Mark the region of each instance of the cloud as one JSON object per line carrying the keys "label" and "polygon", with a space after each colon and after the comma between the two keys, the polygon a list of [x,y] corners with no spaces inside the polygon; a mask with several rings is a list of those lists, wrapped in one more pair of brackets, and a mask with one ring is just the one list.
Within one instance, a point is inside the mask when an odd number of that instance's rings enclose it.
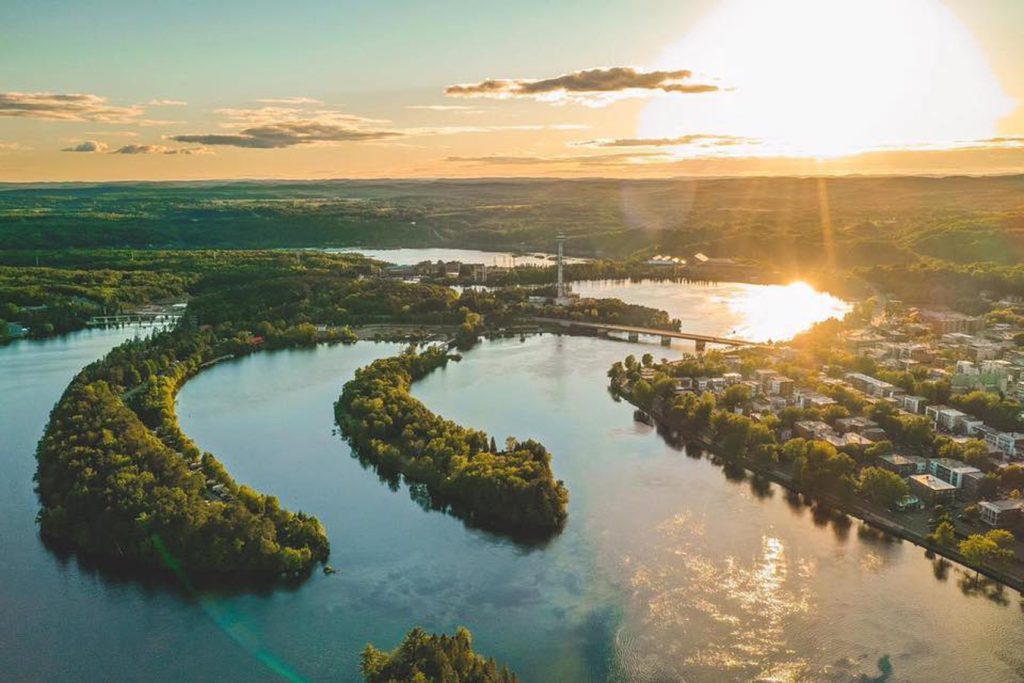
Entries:
{"label": "cloud", "polygon": [[625,164],[650,163],[652,161],[663,161],[666,157],[660,154],[632,152],[634,153],[616,153],[567,156],[509,156],[495,155],[471,157],[461,156],[449,156],[444,160],[453,163],[480,165],[516,166],[549,165],[601,166]]}
{"label": "cloud", "polygon": [[313,109],[283,106],[265,106],[256,108],[221,108],[213,111],[226,119],[221,125],[226,128],[271,125],[287,122],[314,122],[324,124],[344,125],[383,124],[390,123],[386,120],[367,118],[334,109]]}
{"label": "cloud", "polygon": [[63,152],[76,152],[87,153],[102,152],[109,148],[107,144],[103,142],[94,140],[87,140],[80,143],[62,149]]}
{"label": "cloud", "polygon": [[290,121],[247,128],[235,133],[192,134],[172,135],[169,139],[184,143],[210,145],[222,145],[246,148],[265,149],[282,148],[315,143],[333,143],[384,140],[401,136],[400,131],[368,129],[345,125],[328,124],[317,121]]}
{"label": "cloud", "polygon": [[609,148],[616,147],[670,147],[679,146],[726,147],[744,145],[756,145],[761,143],[758,139],[735,136],[707,134],[691,134],[676,137],[656,138],[640,138],[600,139],[575,142],[572,146],[585,147]]}
{"label": "cloud", "polygon": [[152,154],[171,155],[188,155],[205,152],[200,148],[173,148],[162,145],[146,144],[128,144],[111,151],[112,154],[131,155],[148,155]]}
{"label": "cloud", "polygon": [[588,130],[589,126],[581,124],[515,124],[511,125],[471,126],[444,126],[411,128],[401,131],[408,136],[424,136],[503,132],[534,131],[543,131],[547,130],[560,131],[571,131]]}
{"label": "cloud", "polygon": [[563,164],[573,162],[574,158],[566,157],[510,156],[493,155],[476,157],[458,156],[450,156],[445,159],[446,162],[454,163],[480,165],[529,165],[552,164]]}
{"label": "cloud", "polygon": [[164,107],[181,106],[187,106],[188,103],[184,101],[171,99],[153,99],[147,102],[148,106]]}
{"label": "cloud", "polygon": [[300,96],[293,96],[291,97],[270,98],[258,99],[254,101],[267,104],[294,105],[320,105],[324,104],[321,100]]}
{"label": "cloud", "polygon": [[477,83],[451,85],[445,91],[446,95],[456,97],[484,97],[501,99],[524,97],[548,101],[563,101],[567,100],[604,102],[625,97],[633,97],[659,93],[677,93],[690,94],[720,91],[719,85],[691,82],[692,72],[688,70],[667,70],[644,71],[629,67],[612,67],[589,69],[545,79],[488,79]]}
{"label": "cloud", "polygon": [[105,98],[89,94],[73,94],[0,92],[0,116],[32,118],[67,121],[87,121],[107,123],[121,123],[134,121],[143,115],[143,109],[136,105],[124,107],[109,104]]}
{"label": "cloud", "polygon": [[466,114],[474,114],[485,112],[480,108],[462,105],[409,105],[404,108],[411,110],[417,110],[439,112],[450,112]]}

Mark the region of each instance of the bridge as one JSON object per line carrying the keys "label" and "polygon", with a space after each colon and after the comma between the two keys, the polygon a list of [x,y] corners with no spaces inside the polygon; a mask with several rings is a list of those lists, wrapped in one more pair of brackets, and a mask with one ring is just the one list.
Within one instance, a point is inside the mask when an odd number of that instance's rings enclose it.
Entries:
{"label": "bridge", "polygon": [[122,314],[94,316],[87,321],[87,326],[103,326],[120,325],[136,323],[148,323],[175,322],[182,317],[180,313],[160,312],[138,312]]}
{"label": "bridge", "polygon": [[593,323],[554,318],[534,317],[533,320],[538,323],[556,325],[563,327],[574,327],[592,329],[601,334],[613,331],[627,333],[629,341],[638,341],[640,335],[660,337],[663,346],[669,346],[672,339],[680,339],[694,341],[698,352],[704,351],[707,344],[712,344],[738,347],[743,346],[763,347],[767,344],[734,338],[721,337],[696,333],[604,323]]}

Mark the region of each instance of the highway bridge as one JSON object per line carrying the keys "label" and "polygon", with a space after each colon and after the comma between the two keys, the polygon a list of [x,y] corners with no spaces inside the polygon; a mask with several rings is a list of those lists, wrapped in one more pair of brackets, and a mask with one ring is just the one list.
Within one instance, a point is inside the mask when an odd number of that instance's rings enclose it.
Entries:
{"label": "highway bridge", "polygon": [[763,343],[734,338],[721,337],[696,333],[604,323],[590,323],[557,318],[533,317],[534,322],[546,325],[556,325],[567,328],[574,327],[592,329],[599,334],[610,332],[626,332],[630,341],[637,341],[640,335],[659,337],[662,344],[666,346],[670,345],[672,339],[681,339],[694,341],[698,352],[703,351],[707,344],[734,346],[768,346]]}

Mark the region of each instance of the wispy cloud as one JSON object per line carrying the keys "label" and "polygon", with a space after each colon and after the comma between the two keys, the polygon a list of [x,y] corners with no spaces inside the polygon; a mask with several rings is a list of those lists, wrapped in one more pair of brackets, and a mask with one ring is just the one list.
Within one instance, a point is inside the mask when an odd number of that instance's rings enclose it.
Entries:
{"label": "wispy cloud", "polygon": [[149,155],[153,154],[168,155],[187,155],[206,152],[200,148],[173,148],[162,145],[150,144],[130,144],[118,148],[112,151],[111,154],[130,155]]}
{"label": "wispy cloud", "polygon": [[133,122],[143,115],[144,109],[138,105],[124,106],[111,105],[106,98],[88,94],[63,94],[39,92],[33,93],[6,92],[0,94],[0,116],[34,118],[65,121],[86,121],[106,123],[118,123]]}
{"label": "wispy cloud", "polygon": [[682,146],[723,147],[755,145],[760,144],[759,140],[752,138],[725,135],[707,134],[690,134],[675,137],[653,138],[635,138],[601,139],[589,140],[573,143],[573,146],[603,148],[630,147],[673,147]]}
{"label": "wispy cloud", "polygon": [[269,98],[258,99],[254,101],[265,104],[292,105],[323,105],[324,103],[320,100],[308,97],[300,96],[293,96],[289,97]]}
{"label": "wispy cloud", "polygon": [[645,71],[630,67],[611,67],[583,70],[544,79],[489,79],[475,83],[451,85],[445,91],[446,95],[456,97],[481,97],[503,99],[518,97],[556,102],[573,101],[595,104],[601,104],[625,97],[635,97],[666,93],[694,94],[720,91],[719,85],[692,81],[693,73],[688,70],[661,70]]}
{"label": "wispy cloud", "polygon": [[411,110],[415,110],[437,112],[447,112],[461,114],[480,114],[485,112],[483,108],[461,105],[409,105],[404,108]]}
{"label": "wispy cloud", "polygon": [[385,140],[403,135],[397,131],[361,128],[353,126],[330,124],[317,121],[290,121],[261,126],[246,128],[234,133],[191,134],[171,135],[169,139],[184,143],[210,145],[219,145],[259,149],[283,148],[316,143],[334,143]]}
{"label": "wispy cloud", "polygon": [[288,123],[312,123],[354,126],[368,124],[387,124],[387,120],[366,118],[336,109],[328,108],[313,109],[290,106],[265,106],[254,108],[220,108],[213,111],[224,118],[220,126],[227,128],[235,128]]}
{"label": "wispy cloud", "polygon": [[524,156],[502,155],[472,156],[448,156],[445,161],[452,163],[486,166],[520,166],[543,165],[580,166],[604,166],[659,162],[671,159],[665,155],[661,154],[637,152],[615,153],[582,155],[546,156]]}
{"label": "wispy cloud", "polygon": [[162,107],[178,107],[187,106],[187,102],[181,100],[169,99],[153,99],[147,102],[147,106]]}
{"label": "wispy cloud", "polygon": [[103,152],[109,147],[106,143],[94,140],[87,140],[65,148],[60,151],[66,152],[95,153]]}
{"label": "wispy cloud", "polygon": [[590,129],[586,124],[522,124],[500,125],[458,126],[443,126],[408,128],[401,131],[404,135],[411,136],[451,135],[502,132],[541,131],[578,131]]}

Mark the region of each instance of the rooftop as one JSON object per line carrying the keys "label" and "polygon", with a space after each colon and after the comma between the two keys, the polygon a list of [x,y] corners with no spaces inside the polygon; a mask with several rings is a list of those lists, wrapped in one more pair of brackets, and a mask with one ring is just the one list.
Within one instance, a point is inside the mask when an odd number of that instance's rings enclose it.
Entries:
{"label": "rooftop", "polygon": [[919,474],[912,475],[908,478],[933,491],[939,491],[956,490],[957,487],[930,474]]}

